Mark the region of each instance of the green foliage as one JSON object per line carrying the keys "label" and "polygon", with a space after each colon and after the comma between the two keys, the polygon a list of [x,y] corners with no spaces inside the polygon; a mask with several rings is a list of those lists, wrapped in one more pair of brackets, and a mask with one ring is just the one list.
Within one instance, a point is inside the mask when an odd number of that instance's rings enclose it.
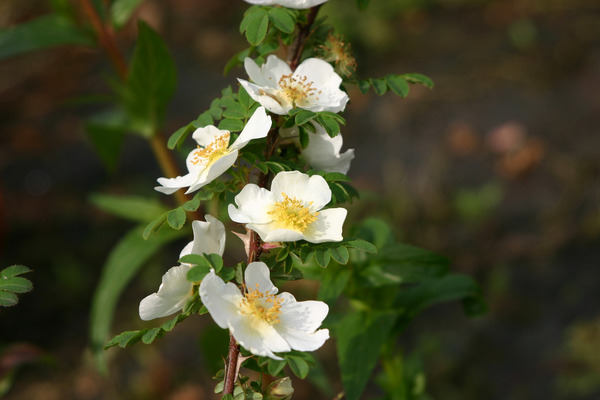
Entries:
{"label": "green foliage", "polygon": [[412,84],[419,84],[431,89],[435,86],[431,79],[424,75],[416,73],[408,73],[406,74],[390,74],[383,78],[375,78],[355,80],[349,80],[349,82],[357,84],[360,90],[363,94],[367,93],[371,87],[377,95],[384,95],[389,89],[397,95],[404,98],[408,96],[410,89],[409,83]]}
{"label": "green foliage", "polygon": [[118,163],[122,142],[125,134],[128,128],[123,110],[119,109],[101,113],[86,123],[85,129],[96,151],[106,167],[110,170],[115,170]]}
{"label": "green foliage", "polygon": [[112,4],[110,10],[110,18],[113,26],[118,29],[123,27],[129,20],[131,16],[136,9],[144,0],[115,0]]}
{"label": "green foliage", "polygon": [[181,313],[175,317],[165,322],[158,327],[123,332],[110,339],[104,346],[104,350],[118,345],[119,347],[123,348],[135,344],[141,340],[144,344],[151,344],[154,340],[164,336],[164,334],[173,330],[175,326],[192,314],[203,314],[207,313],[206,307],[203,307],[197,293],[195,294],[186,305]]}
{"label": "green foliage", "polygon": [[42,16],[20,25],[10,28],[4,28],[0,29],[0,60],[6,59],[15,56],[29,52],[46,48],[65,45],[76,45],[91,46],[95,43],[90,36],[78,27],[68,18],[61,15],[51,14]]}
{"label": "green foliage", "polygon": [[118,196],[96,193],[90,196],[90,202],[104,211],[117,216],[134,221],[147,223],[151,221],[158,215],[166,212],[165,206],[156,199],[150,199],[146,197],[136,196]]}
{"label": "green foliage", "polygon": [[124,87],[119,89],[122,100],[131,121],[131,125],[136,132],[147,138],[153,137],[162,126],[167,104],[174,92],[176,85],[176,73],[175,66],[167,49],[161,37],[145,23],[140,21],[138,28],[138,40],[132,58]]}
{"label": "green foliage", "polygon": [[[249,8],[245,13],[240,25],[240,33],[244,34],[248,42],[254,47],[261,45],[266,38],[275,36],[275,32],[269,32],[269,28],[273,27],[282,34],[285,43],[285,35],[292,34],[295,30],[299,15],[299,11],[281,7],[267,7],[255,5]],[[269,52],[275,51],[272,46],[276,45],[277,40],[272,41],[268,41]],[[259,51],[259,55],[263,55],[268,52]]]}
{"label": "green foliage", "polygon": [[146,261],[150,259],[162,246],[182,236],[183,231],[165,230],[157,233],[152,240],[147,241],[141,236],[144,228],[140,226],[133,229],[121,239],[111,251],[103,268],[101,277],[92,299],[90,322],[90,340],[93,354],[98,368],[102,371],[106,372],[106,364],[102,350],[108,338],[114,311],[121,293]]}
{"label": "green foliage", "polygon": [[269,24],[269,14],[266,7],[253,6],[246,11],[240,25],[240,33],[245,33],[246,38],[251,45],[256,46],[260,44],[265,38]]}
{"label": "green foliage", "polygon": [[18,299],[17,294],[20,294],[29,292],[34,288],[30,280],[19,276],[32,271],[29,268],[21,265],[14,265],[0,270],[0,307],[10,307],[18,304]]}

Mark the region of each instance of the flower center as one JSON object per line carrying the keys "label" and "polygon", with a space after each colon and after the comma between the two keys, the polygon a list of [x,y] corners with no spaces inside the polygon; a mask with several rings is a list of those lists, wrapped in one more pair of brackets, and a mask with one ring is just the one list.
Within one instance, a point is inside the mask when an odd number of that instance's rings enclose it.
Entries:
{"label": "flower center", "polygon": [[[282,192],[282,194],[285,200],[275,203],[272,211],[268,212],[278,222],[288,229],[303,232],[310,224],[316,220],[319,213],[317,212],[311,213],[308,207],[304,206],[301,201],[295,198],[291,198]],[[309,205],[313,203],[310,201]]]}
{"label": "flower center", "polygon": [[204,148],[198,147],[194,152],[194,156],[190,163],[196,165],[201,164],[208,165],[210,164],[227,153],[229,142],[230,134],[231,133],[227,132],[221,135],[216,136],[210,144]]}
{"label": "flower center", "polygon": [[256,283],[256,289],[250,290],[246,293],[240,304],[240,309],[242,314],[255,316],[272,325],[280,322],[279,317],[281,313],[281,305],[283,302],[283,298],[277,298],[272,294],[259,291],[259,285]]}
{"label": "flower center", "polygon": [[312,81],[308,81],[306,76],[296,76],[292,74],[284,75],[279,79],[278,84],[281,89],[283,97],[285,98],[294,105],[303,106],[307,104],[309,97],[322,92],[314,88]]}

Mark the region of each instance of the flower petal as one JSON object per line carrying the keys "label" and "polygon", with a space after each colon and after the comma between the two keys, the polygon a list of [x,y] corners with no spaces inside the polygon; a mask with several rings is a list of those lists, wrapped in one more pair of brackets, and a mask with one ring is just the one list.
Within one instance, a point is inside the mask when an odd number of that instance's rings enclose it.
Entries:
{"label": "flower petal", "polygon": [[278,360],[282,360],[282,358],[275,355],[273,352],[287,352],[291,351],[289,344],[283,339],[273,327],[258,317],[250,316],[242,316],[242,317],[230,320],[229,323],[229,329],[238,343],[253,354],[272,358]]}
{"label": "flower petal", "polygon": [[278,292],[278,288],[274,286],[270,279],[270,270],[264,262],[253,262],[248,264],[245,273],[245,283],[248,290],[252,290],[257,287],[261,293],[270,294],[275,294]]}
{"label": "flower petal", "polygon": [[247,184],[235,198],[235,202],[238,206],[238,209],[232,204],[229,205],[228,210],[229,215],[232,220],[239,223],[265,223],[270,222],[272,218],[268,213],[275,202],[273,195],[267,189],[261,188],[254,184]]}
{"label": "flower petal", "polygon": [[[298,171],[291,171],[287,172],[281,172],[276,175],[272,181],[271,190],[277,201],[284,200],[280,193],[285,193],[288,197],[302,200],[305,204],[312,212],[320,210],[323,207],[331,200],[331,191],[327,183],[324,178],[318,175],[309,176]],[[310,201],[313,204],[309,205]]]}
{"label": "flower petal", "polygon": [[316,129],[316,133],[309,135],[309,144],[305,149],[301,149],[301,153],[307,162],[312,168],[329,172],[334,172],[347,173],[350,167],[350,163],[354,156],[354,150],[351,149],[342,154],[339,153],[343,143],[343,139],[341,134],[331,138],[320,124],[313,124]]}
{"label": "flower petal", "polygon": [[233,151],[225,154],[203,169],[199,175],[197,180],[192,184],[186,192],[186,194],[191,193],[208,184],[220,176],[236,163],[235,162],[238,156],[238,150]]}
{"label": "flower petal", "polygon": [[206,221],[201,221],[197,220],[192,222],[192,226],[194,237],[193,241],[187,244],[181,252],[179,258],[189,254],[196,254],[200,255],[205,254],[214,254],[223,255],[225,243],[225,228],[222,222],[208,213],[205,217]]}
{"label": "flower petal", "polygon": [[304,239],[304,235],[302,233],[288,229],[277,228],[278,224],[272,223],[268,224],[248,224],[247,227],[257,232],[262,240],[269,243],[272,242],[287,242],[300,240]]}
{"label": "flower petal", "polygon": [[184,306],[186,301],[192,294],[193,283],[187,281],[186,276],[190,268],[185,265],[180,265],[169,269],[162,277],[162,282],[157,292],[148,296],[141,301],[139,307],[139,312],[141,320],[149,320],[170,315],[180,310]]}
{"label": "flower petal", "polygon": [[213,125],[209,125],[204,127],[198,128],[193,132],[192,137],[199,145],[203,147],[207,147],[210,143],[214,141],[215,138],[223,135],[228,133],[228,131],[219,129]]}
{"label": "flower petal", "polygon": [[213,319],[220,328],[227,329],[229,326],[228,321],[232,319],[238,318],[239,305],[243,298],[242,294],[235,284],[229,282],[226,285],[223,280],[215,274],[213,269],[211,272],[205,276],[200,285],[199,292],[202,301]]}
{"label": "flower petal", "polygon": [[271,88],[265,87],[261,87],[247,81],[238,78],[239,83],[243,86],[252,99],[259,103],[263,106],[269,111],[279,115],[283,115],[288,114],[289,108],[282,106],[275,96],[270,93],[274,90]]}
{"label": "flower petal", "polygon": [[157,179],[157,182],[162,186],[156,186],[154,189],[159,192],[167,194],[171,194],[182,188],[190,186],[194,182],[195,176],[191,174],[186,174],[186,175],[173,178],[166,178],[162,177]]}
{"label": "flower petal", "polygon": [[238,150],[244,147],[250,140],[266,137],[271,127],[272,123],[271,117],[267,116],[264,106],[256,109],[256,110],[248,121],[240,134],[233,144],[230,146],[230,150]]}
{"label": "flower petal", "polygon": [[335,242],[343,240],[342,233],[343,224],[347,214],[347,210],[343,208],[333,208],[320,211],[316,221],[310,224],[304,232],[305,240],[312,243],[319,243],[333,241]]}

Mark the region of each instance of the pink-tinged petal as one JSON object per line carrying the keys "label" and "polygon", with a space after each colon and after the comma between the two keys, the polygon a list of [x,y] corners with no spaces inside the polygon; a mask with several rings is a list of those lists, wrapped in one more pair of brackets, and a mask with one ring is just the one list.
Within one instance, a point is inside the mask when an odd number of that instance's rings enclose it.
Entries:
{"label": "pink-tinged petal", "polygon": [[209,125],[204,127],[196,129],[192,135],[192,137],[201,147],[206,147],[218,137],[228,133],[228,131],[219,129],[213,125]]}
{"label": "pink-tinged petal", "polygon": [[337,242],[343,240],[342,233],[343,224],[347,214],[347,210],[343,208],[333,208],[320,211],[316,221],[312,222],[304,232],[305,240],[312,243],[333,242]]}
{"label": "pink-tinged petal", "polygon": [[259,107],[254,113],[248,121],[240,134],[233,144],[230,146],[230,150],[238,150],[244,147],[251,140],[266,137],[271,127],[272,123],[271,117],[267,116],[264,107]]}
{"label": "pink-tinged petal", "polygon": [[253,290],[257,288],[261,293],[270,294],[275,294],[278,292],[278,288],[274,286],[270,279],[270,270],[264,262],[251,262],[247,267],[245,273],[245,283],[248,290]]}
{"label": "pink-tinged petal", "polygon": [[280,193],[285,193],[288,197],[300,200],[313,212],[319,210],[327,204],[331,199],[331,191],[327,183],[324,178],[318,175],[309,176],[298,171],[291,171],[287,172],[281,172],[276,175],[272,182],[271,189],[277,201],[282,201],[283,197]]}
{"label": "pink-tinged petal", "polygon": [[247,184],[234,199],[238,207],[237,208],[232,204],[229,205],[228,210],[229,215],[232,220],[239,223],[268,223],[272,218],[268,213],[275,202],[272,193],[265,189],[261,188],[254,184]]}
{"label": "pink-tinged petal", "polygon": [[212,271],[205,276],[200,285],[199,292],[202,301],[213,319],[220,328],[227,329],[229,326],[228,322],[233,319],[238,318],[239,306],[243,298],[242,294],[235,284],[231,283],[226,283]]}
{"label": "pink-tinged petal", "polygon": [[149,320],[170,315],[182,309],[188,299],[192,294],[192,283],[187,281],[186,276],[190,268],[185,265],[170,268],[162,277],[162,282],[157,292],[148,296],[141,301],[139,307],[139,312],[141,320]]}

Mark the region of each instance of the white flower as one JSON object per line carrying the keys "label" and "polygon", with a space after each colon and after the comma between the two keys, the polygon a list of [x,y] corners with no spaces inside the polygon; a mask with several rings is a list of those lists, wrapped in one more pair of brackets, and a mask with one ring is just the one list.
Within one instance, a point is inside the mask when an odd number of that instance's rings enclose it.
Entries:
{"label": "white flower", "polygon": [[246,227],[257,232],[264,242],[283,242],[301,240],[305,240],[312,243],[317,243],[342,240],[342,226],[347,213],[346,209],[340,208],[322,209],[331,199],[331,191],[325,179],[318,175],[310,177],[306,174],[296,171],[278,173],[273,180],[270,191],[253,184],[247,184],[234,199],[237,207],[230,203],[228,210],[230,218],[234,221],[247,224]]}
{"label": "white flower", "polygon": [[245,289],[243,294],[233,282],[226,283],[212,271],[202,281],[199,291],[201,300],[218,326],[229,330],[239,344],[255,355],[264,356],[279,360],[283,359],[273,354],[279,352],[288,352],[292,350],[305,351],[313,351],[321,347],[329,337],[329,331],[325,329],[317,330],[328,313],[328,305],[319,301],[305,301],[297,302],[292,294],[285,292],[277,295],[278,290],[271,281],[269,268],[262,262],[254,262],[249,264],[245,272]]}
{"label": "white flower", "polygon": [[268,110],[276,114],[285,115],[293,108],[297,107],[317,112],[322,111],[340,112],[344,109],[348,99],[347,94],[338,88],[343,80],[335,72],[333,67],[325,61],[315,58],[310,58],[302,62],[293,73],[288,64],[274,55],[270,55],[265,63],[259,67],[251,58],[246,58],[244,64],[246,71],[253,83],[241,79],[237,79],[251,97],[258,102]]}
{"label": "white flower", "polygon": [[264,107],[259,107],[254,113],[236,140],[229,146],[230,132],[225,130],[221,130],[212,125],[197,129],[192,135],[198,144],[198,148],[190,152],[186,160],[188,174],[174,178],[157,178],[158,183],[162,186],[156,186],[155,190],[167,194],[171,194],[181,188],[189,187],[186,193],[194,192],[221,175],[234,164],[238,156],[238,151],[246,145],[251,140],[266,137],[271,127],[271,117],[267,116]]}
{"label": "white flower", "polygon": [[244,0],[247,2],[252,4],[265,5],[279,5],[290,8],[301,9],[305,9],[310,8],[323,3],[328,0]]}
{"label": "white flower", "polygon": [[[343,144],[343,139],[341,133],[332,138],[321,125],[311,121],[316,131],[315,133],[309,133],[309,145],[304,149],[300,148],[300,152],[311,168],[328,172],[337,172],[345,174],[349,171],[351,161],[354,159],[354,149],[350,149],[340,155],[340,151]],[[284,138],[293,138],[295,142],[299,145],[298,136],[298,128],[294,127],[287,129],[280,129],[280,135]]]}
{"label": "white flower", "polygon": [[[189,263],[170,268],[163,276],[161,284],[157,292],[146,297],[140,302],[139,311],[141,320],[149,320],[170,315],[182,309],[188,300],[193,294],[193,283],[186,280],[187,274],[191,267]],[[225,228],[222,222],[210,215],[205,215],[206,221],[193,221],[192,226],[194,234],[194,240],[184,247],[179,258],[189,254],[218,254],[222,256],[225,244]]]}

